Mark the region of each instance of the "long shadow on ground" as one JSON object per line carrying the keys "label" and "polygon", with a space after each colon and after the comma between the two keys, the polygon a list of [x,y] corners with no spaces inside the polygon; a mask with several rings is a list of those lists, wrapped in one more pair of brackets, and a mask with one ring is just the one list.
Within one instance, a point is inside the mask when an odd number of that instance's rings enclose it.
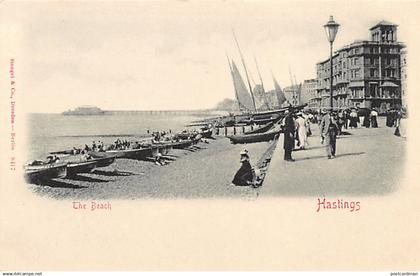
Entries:
{"label": "long shadow on ground", "polygon": [[42,183],[32,183],[39,186],[46,186],[56,188],[66,188],[79,189],[88,188],[85,186],[77,185],[60,181],[54,179],[50,179],[50,180],[43,181]]}

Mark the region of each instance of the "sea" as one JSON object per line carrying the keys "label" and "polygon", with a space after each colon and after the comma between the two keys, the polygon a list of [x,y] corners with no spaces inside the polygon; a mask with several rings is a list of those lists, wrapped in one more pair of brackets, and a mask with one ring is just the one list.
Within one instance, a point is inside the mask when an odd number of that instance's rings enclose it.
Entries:
{"label": "sea", "polygon": [[163,113],[154,114],[136,113],[82,116],[55,114],[28,114],[28,146],[27,161],[46,159],[50,152],[72,149],[74,147],[79,148],[83,148],[85,144],[91,146],[93,141],[101,141],[107,144],[113,143],[117,139],[126,139],[130,141],[140,140],[148,137],[147,130],[151,133],[155,131],[163,131],[175,133],[185,129],[188,124],[194,121],[202,120],[207,117],[213,117],[213,115],[176,115]]}

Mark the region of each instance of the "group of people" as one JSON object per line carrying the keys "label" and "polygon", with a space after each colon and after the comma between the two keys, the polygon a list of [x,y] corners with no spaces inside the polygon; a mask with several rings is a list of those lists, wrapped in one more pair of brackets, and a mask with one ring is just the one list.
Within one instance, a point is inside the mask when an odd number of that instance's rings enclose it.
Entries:
{"label": "group of people", "polygon": [[401,118],[403,118],[405,114],[405,111],[403,110],[391,109],[387,111],[386,116],[386,126],[389,127],[397,127]]}
{"label": "group of people", "polygon": [[291,155],[293,150],[297,147],[299,149],[304,150],[309,145],[308,140],[308,136],[312,135],[310,123],[313,119],[313,114],[299,111],[300,112],[294,112],[294,108],[290,108],[285,111],[285,116],[281,124],[284,134],[284,160],[289,161],[294,161]]}
{"label": "group of people", "polygon": [[[370,127],[374,128],[378,128],[378,123],[377,119],[379,114],[376,108],[371,109],[373,110],[365,109],[360,109],[359,111],[354,108],[350,110],[347,110],[341,111],[337,114],[341,114],[343,115],[339,118],[341,119],[341,117],[343,121],[342,125],[347,129],[348,127],[353,128],[358,128],[359,124],[364,127],[368,128]],[[340,126],[340,131],[342,127],[343,126]]]}
{"label": "group of people", "polygon": [[96,143],[96,141],[92,141],[92,144],[90,148],[87,144],[85,144],[84,151],[88,152],[90,151],[101,152],[105,151],[104,144],[103,142],[98,140]]}
{"label": "group of people", "polygon": [[[332,114],[336,119],[339,130],[338,130],[340,135],[343,129],[353,128],[357,128],[360,126],[376,128],[378,127],[378,123],[377,118],[379,115],[378,110],[375,108],[371,109],[363,108],[358,109],[354,108],[346,109],[337,111]],[[317,122],[319,125],[321,121],[324,114],[321,111],[317,116]]]}
{"label": "group of people", "polygon": [[[377,108],[369,109],[354,109],[335,111],[328,109],[321,110],[319,114],[315,114],[307,112],[297,111],[291,106],[285,112],[285,116],[282,121],[281,125],[284,135],[283,150],[284,148],[284,160],[292,162],[295,161],[292,157],[293,150],[298,149],[304,149],[308,144],[307,137],[312,134],[310,123],[318,123],[320,131],[321,143],[325,146],[327,158],[333,160],[336,156],[336,145],[337,137],[343,133],[342,128],[356,128],[360,125],[366,127],[378,128],[378,118],[379,114]],[[236,173],[232,183],[239,186],[252,185],[255,175],[249,161],[248,151],[244,150],[240,154],[241,167]],[[396,127],[397,136],[403,136],[400,132],[399,128],[403,129],[405,134],[405,127],[401,119],[406,117],[406,112],[403,110],[388,110],[385,124],[389,127]]]}
{"label": "group of people", "polygon": [[[296,161],[292,157],[292,152],[296,147],[295,140],[298,140],[297,145],[299,149],[305,149],[305,146],[308,145],[307,138],[311,134],[310,123],[311,118],[306,114],[302,112],[296,112],[291,106],[286,112],[282,124],[284,135],[284,141],[283,145],[284,153],[284,160],[290,162]],[[321,136],[321,141],[326,147],[328,159],[332,159],[335,158],[336,148],[336,138],[339,133],[341,128],[339,125],[339,117],[337,113],[333,114],[331,110],[322,110],[320,114],[319,121]]]}

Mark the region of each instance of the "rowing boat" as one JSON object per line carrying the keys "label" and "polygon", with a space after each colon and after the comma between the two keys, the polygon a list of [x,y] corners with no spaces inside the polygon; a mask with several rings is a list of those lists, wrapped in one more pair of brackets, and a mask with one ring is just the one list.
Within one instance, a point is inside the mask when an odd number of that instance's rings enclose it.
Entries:
{"label": "rowing boat", "polygon": [[184,140],[182,141],[174,142],[172,145],[173,148],[176,149],[184,149],[191,146],[192,144],[193,146],[194,140]]}
{"label": "rowing boat", "polygon": [[134,149],[116,150],[109,150],[102,152],[96,152],[92,151],[88,153],[93,157],[98,158],[108,156],[115,156],[115,158],[137,159],[145,159],[154,155],[151,147],[147,147],[147,148]]}
{"label": "rowing boat", "polygon": [[242,134],[247,135],[261,133],[262,133],[266,132],[272,128],[275,122],[273,121],[271,122],[270,122],[258,128],[248,131],[247,131]]}
{"label": "rowing boat", "polygon": [[97,165],[97,161],[93,159],[93,160],[82,161],[78,162],[71,162],[67,163],[67,176],[72,176],[76,175],[80,173],[88,173],[95,169]]}
{"label": "rowing boat", "polygon": [[97,161],[96,167],[98,168],[101,167],[106,167],[110,165],[115,162],[116,157],[114,156],[107,156],[109,157],[104,156],[106,157],[96,158],[93,160]]}
{"label": "rowing boat", "polygon": [[269,131],[262,133],[250,134],[246,135],[240,134],[242,135],[237,135],[227,136],[233,144],[242,143],[252,143],[270,141],[274,139],[275,139],[275,137],[279,135],[280,131],[278,130],[271,130],[273,131]]}
{"label": "rowing boat", "polygon": [[47,181],[51,179],[58,178],[62,178],[66,177],[67,173],[67,163],[61,163],[47,164],[42,162],[38,162],[38,164],[30,165],[25,166],[25,172],[24,177],[28,183],[38,183]]}

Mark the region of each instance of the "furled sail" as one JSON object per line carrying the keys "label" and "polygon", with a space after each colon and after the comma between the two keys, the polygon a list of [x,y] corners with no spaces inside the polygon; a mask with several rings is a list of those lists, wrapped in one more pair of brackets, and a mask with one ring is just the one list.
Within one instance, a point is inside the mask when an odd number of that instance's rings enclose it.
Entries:
{"label": "furled sail", "polygon": [[278,102],[278,105],[281,106],[286,100],[286,98],[280,86],[274,76],[273,77],[274,87],[275,89]]}
{"label": "furled sail", "polygon": [[240,106],[247,110],[251,111],[255,111],[253,101],[244,82],[236,65],[234,61],[232,59],[232,74],[234,85],[236,92],[236,96]]}

